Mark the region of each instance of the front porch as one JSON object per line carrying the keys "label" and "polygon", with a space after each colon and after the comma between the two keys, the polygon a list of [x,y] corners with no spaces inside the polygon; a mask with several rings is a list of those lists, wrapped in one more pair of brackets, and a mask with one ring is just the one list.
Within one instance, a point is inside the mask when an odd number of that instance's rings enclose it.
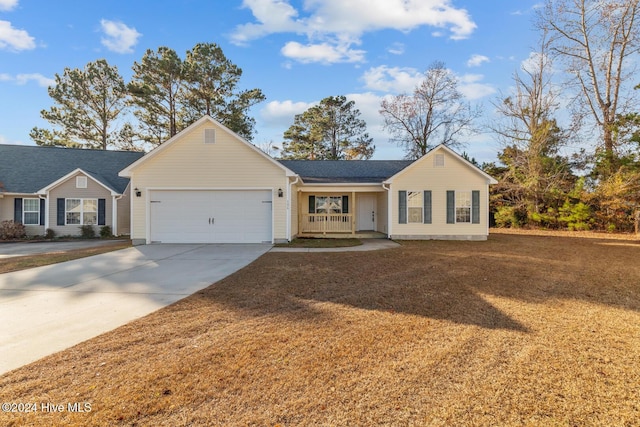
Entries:
{"label": "front porch", "polygon": [[305,190],[298,193],[298,237],[345,238],[387,238],[386,209],[386,192],[380,187],[374,189],[370,187],[348,192],[343,189],[314,189],[310,191]]}

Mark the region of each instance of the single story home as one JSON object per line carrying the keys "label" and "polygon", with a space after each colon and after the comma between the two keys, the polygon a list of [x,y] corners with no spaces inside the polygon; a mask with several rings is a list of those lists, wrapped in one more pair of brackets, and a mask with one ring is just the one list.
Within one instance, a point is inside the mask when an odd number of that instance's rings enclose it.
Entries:
{"label": "single story home", "polygon": [[129,179],[118,176],[118,172],[144,155],[140,152],[93,150],[53,147],[12,145],[0,144],[0,221],[11,220],[24,224],[28,235],[44,235],[47,229],[53,230],[57,236],[80,235],[80,225],[92,225],[99,234],[100,227],[108,224],[115,235],[128,235],[130,231],[129,219],[130,213]]}
{"label": "single story home", "polygon": [[420,159],[413,161],[331,161],[275,160],[210,117],[205,116],[157,148],[123,168],[119,175],[131,181],[131,237],[134,244],[165,243],[225,243],[286,242],[297,236],[348,236],[367,231],[381,233],[392,239],[447,239],[486,240],[489,230],[489,186],[497,181],[444,145],[439,145]]}

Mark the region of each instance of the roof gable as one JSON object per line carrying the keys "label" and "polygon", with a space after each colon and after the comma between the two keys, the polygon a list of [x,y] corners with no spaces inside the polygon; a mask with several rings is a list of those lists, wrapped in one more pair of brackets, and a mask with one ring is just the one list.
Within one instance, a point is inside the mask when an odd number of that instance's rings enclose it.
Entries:
{"label": "roof gable", "polygon": [[238,135],[225,126],[209,116],[206,115],[201,118],[174,136],[151,151],[141,158],[124,168],[119,172],[119,176],[124,177],[131,177],[133,171],[141,165],[168,149],[173,145],[179,142],[183,136],[195,129],[203,123],[208,122],[230,135],[240,143],[245,145],[258,155],[262,157],[284,171],[287,176],[295,176],[295,173],[290,170],[286,167],[243,138]]}
{"label": "roof gable", "polygon": [[81,149],[43,146],[0,145],[0,191],[8,193],[15,193],[32,194],[44,189],[77,169],[81,169],[98,182],[119,194],[123,193],[129,181],[127,178],[119,177],[117,172],[145,155],[141,152]]}
{"label": "roof gable", "polygon": [[416,165],[429,161],[433,161],[433,155],[438,151],[442,150],[449,154],[450,154],[466,166],[471,170],[485,178],[488,184],[497,184],[498,181],[454,151],[445,145],[443,144],[439,144],[409,166],[392,176],[384,182],[392,183],[394,179],[411,170]]}

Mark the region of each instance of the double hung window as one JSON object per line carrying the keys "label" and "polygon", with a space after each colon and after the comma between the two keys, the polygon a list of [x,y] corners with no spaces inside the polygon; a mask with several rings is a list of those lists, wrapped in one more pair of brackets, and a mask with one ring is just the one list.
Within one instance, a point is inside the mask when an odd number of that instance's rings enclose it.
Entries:
{"label": "double hung window", "polygon": [[98,207],[98,203],[97,199],[66,199],[65,204],[65,211],[66,225],[93,225],[97,224]]}

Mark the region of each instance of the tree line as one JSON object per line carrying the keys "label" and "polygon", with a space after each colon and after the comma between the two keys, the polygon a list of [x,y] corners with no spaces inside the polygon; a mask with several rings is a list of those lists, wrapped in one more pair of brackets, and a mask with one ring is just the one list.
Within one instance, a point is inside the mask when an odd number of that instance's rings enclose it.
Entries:
{"label": "tree line", "polygon": [[[101,149],[112,148],[134,150],[142,150],[146,146],[156,147],[188,126],[203,115],[208,114],[248,140],[253,138],[255,122],[247,113],[251,107],[265,98],[260,89],[238,90],[238,84],[243,71],[226,58],[221,48],[215,43],[199,43],[187,52],[183,59],[172,48],[164,47],[146,51],[140,62],[134,62],[132,80],[126,84],[116,66],[111,66],[103,59],[88,63],[83,69],[65,69],[62,75],[55,74],[55,84],[48,88],[48,92],[55,104],[50,109],[41,111],[41,116],[52,125],[53,129],[33,128],[29,134],[36,144]],[[129,120],[125,113],[131,111],[136,120]]]}
{"label": "tree line", "polygon": [[[639,0],[546,0],[536,16],[535,27],[540,36],[537,50],[513,76],[510,92],[500,94],[491,104],[495,113],[485,126],[477,123],[482,111],[465,100],[459,89],[457,77],[438,60],[426,70],[422,80],[411,93],[384,98],[379,111],[392,141],[404,149],[406,158],[417,159],[440,143],[459,149],[464,147],[465,138],[481,129],[489,130],[502,145],[495,162],[477,165],[500,181],[491,188],[491,212],[497,226],[532,227],[631,231],[640,224],[640,117],[634,80],[640,45],[638,24]],[[41,115],[61,129],[53,131],[34,128],[31,135],[38,144],[95,147],[137,148],[140,141],[155,147],[207,113],[248,140],[252,139],[255,121],[247,115],[248,108],[265,99],[259,88],[240,92],[236,89],[242,70],[229,61],[216,44],[198,44],[182,59],[169,47],[146,52],[140,63],[134,63],[132,81],[125,85],[115,69],[102,60],[88,64],[84,70],[67,70],[48,91],[57,104]],[[278,157],[289,159],[369,159],[376,149],[354,102],[343,96],[329,96],[296,117],[290,128],[285,132]],[[116,118],[127,108],[132,108],[136,124],[125,123],[115,130]]]}

